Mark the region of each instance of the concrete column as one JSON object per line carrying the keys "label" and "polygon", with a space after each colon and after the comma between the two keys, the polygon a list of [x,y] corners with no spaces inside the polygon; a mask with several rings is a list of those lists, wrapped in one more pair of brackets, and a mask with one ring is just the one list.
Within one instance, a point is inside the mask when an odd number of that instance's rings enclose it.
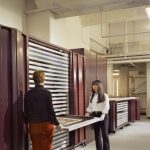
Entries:
{"label": "concrete column", "polygon": [[126,66],[121,66],[120,69],[120,96],[128,96],[128,80],[129,74],[128,67]]}
{"label": "concrete column", "polygon": [[109,95],[113,95],[113,64],[107,64],[107,92]]}
{"label": "concrete column", "polygon": [[146,111],[146,115],[149,119],[150,117],[150,62],[147,62],[147,67],[146,65],[147,69],[147,102]]}

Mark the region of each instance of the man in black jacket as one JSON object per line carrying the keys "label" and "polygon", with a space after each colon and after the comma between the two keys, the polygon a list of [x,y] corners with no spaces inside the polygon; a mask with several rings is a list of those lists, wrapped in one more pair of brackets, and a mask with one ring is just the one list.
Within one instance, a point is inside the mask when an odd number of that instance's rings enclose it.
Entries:
{"label": "man in black jacket", "polygon": [[43,71],[35,71],[33,74],[33,78],[35,85],[35,87],[27,92],[25,93],[24,102],[24,108],[25,122],[29,124],[29,133],[31,138],[33,149],[34,150],[52,150],[52,142],[55,129],[55,126],[57,130],[61,130],[61,126],[60,126],[55,114],[52,103],[52,97],[50,91],[46,90],[44,87],[45,75]]}

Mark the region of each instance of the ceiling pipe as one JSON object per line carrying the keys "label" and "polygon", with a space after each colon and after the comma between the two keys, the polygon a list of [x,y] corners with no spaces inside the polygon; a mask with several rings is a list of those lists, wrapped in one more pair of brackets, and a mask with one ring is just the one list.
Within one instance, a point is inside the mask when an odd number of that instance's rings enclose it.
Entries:
{"label": "ceiling pipe", "polygon": [[150,62],[150,58],[148,59],[143,59],[129,60],[113,60],[115,61],[111,60],[107,60],[107,64],[120,64],[133,63],[145,63],[143,62],[147,63],[145,62]]}

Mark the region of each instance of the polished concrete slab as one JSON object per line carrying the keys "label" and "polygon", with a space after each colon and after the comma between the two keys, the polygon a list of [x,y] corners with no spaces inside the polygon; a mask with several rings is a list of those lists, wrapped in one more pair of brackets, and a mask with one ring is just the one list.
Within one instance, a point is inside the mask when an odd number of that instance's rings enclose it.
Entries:
{"label": "polished concrete slab", "polygon": [[[144,116],[141,116],[141,120],[133,123],[131,123],[127,126],[126,126],[122,129],[117,130],[115,134],[111,134],[109,135],[110,139],[110,144],[111,150],[149,150],[150,148],[150,119],[148,119]],[[75,150],[96,150],[95,146],[95,142],[94,141],[88,144],[87,145],[87,146],[83,148],[82,146],[75,148]]]}

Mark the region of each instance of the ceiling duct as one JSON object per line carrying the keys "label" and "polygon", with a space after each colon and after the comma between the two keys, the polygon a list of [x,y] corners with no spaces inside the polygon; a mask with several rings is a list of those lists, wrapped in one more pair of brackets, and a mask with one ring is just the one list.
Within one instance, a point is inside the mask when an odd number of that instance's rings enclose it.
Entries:
{"label": "ceiling duct", "polygon": [[111,56],[107,56],[107,63],[110,64],[119,64],[134,63],[149,62],[150,62],[150,54],[146,53],[147,54],[139,55],[129,55],[123,56],[125,55],[113,56],[115,55]]}

